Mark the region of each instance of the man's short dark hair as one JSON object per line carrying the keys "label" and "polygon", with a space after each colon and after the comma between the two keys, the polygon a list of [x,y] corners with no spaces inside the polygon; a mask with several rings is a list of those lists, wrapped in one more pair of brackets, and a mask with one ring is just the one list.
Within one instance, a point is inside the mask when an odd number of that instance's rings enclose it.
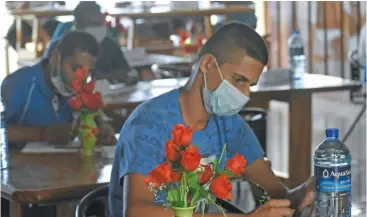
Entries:
{"label": "man's short dark hair", "polygon": [[247,25],[242,23],[235,22],[227,24],[218,29],[208,40],[204,45],[199,54],[199,58],[206,54],[211,54],[215,56],[219,66],[226,62],[234,62],[236,57],[241,58],[239,55],[242,53],[247,55],[259,61],[264,65],[266,65],[268,61],[268,55],[267,48],[265,42],[261,36],[253,29]]}
{"label": "man's short dark hair", "polygon": [[89,54],[97,59],[100,53],[100,45],[92,35],[88,33],[79,31],[73,31],[64,35],[60,41],[56,46],[55,49],[61,54],[62,58],[68,57],[72,56],[75,52],[85,52],[89,53]]}
{"label": "man's short dark hair", "polygon": [[104,24],[105,19],[103,14],[102,14],[100,6],[94,1],[82,1],[75,7],[74,12],[73,11],[75,24],[77,29],[84,29],[85,27],[94,26],[103,26]]}

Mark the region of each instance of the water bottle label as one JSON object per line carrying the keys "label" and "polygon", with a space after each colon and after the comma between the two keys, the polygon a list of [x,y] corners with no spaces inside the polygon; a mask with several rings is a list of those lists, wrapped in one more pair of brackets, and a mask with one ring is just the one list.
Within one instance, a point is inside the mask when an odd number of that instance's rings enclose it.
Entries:
{"label": "water bottle label", "polygon": [[295,56],[304,55],[304,48],[302,47],[291,47],[293,48],[289,48],[289,56]]}
{"label": "water bottle label", "polygon": [[317,191],[322,192],[328,193],[331,192],[344,192],[351,191],[351,166],[337,167],[330,167],[326,168],[315,166],[316,185]]}

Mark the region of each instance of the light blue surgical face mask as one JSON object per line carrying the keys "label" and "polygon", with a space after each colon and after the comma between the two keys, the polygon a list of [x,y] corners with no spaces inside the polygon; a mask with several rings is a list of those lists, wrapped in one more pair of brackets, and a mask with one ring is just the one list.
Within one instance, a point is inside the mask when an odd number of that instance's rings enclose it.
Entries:
{"label": "light blue surgical face mask", "polygon": [[206,73],[204,73],[204,80],[203,95],[204,107],[208,113],[213,114],[220,116],[231,116],[239,113],[243,108],[250,98],[241,92],[229,82],[223,78],[223,76],[218,66],[216,61],[216,65],[222,80],[221,84],[213,92],[207,88]]}
{"label": "light blue surgical face mask", "polygon": [[57,91],[58,93],[65,97],[70,97],[72,96],[74,92],[73,89],[66,84],[65,83],[63,78],[64,74],[65,73],[61,72],[61,57],[60,53],[58,53],[56,59],[57,57],[56,63],[52,65],[51,74],[50,80]]}

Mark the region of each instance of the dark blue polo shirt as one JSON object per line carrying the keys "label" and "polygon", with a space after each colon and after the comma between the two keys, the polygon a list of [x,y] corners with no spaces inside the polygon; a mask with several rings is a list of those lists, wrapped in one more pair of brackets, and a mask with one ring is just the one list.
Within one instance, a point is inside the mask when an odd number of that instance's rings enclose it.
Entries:
{"label": "dark blue polo shirt", "polygon": [[8,125],[34,126],[45,127],[54,125],[60,123],[72,123],[72,110],[67,103],[67,98],[59,97],[55,100],[55,95],[47,85],[43,68],[43,62],[41,61],[33,66],[20,69],[6,77],[2,83],[1,88],[1,94],[3,102],[5,106],[5,120]]}

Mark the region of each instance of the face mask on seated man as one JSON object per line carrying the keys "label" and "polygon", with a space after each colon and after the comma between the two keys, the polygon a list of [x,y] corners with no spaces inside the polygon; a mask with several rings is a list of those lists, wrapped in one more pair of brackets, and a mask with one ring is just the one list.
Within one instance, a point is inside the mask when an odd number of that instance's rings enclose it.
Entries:
{"label": "face mask on seated man", "polygon": [[75,70],[82,67],[93,71],[95,66],[96,59],[99,55],[100,50],[99,45],[93,36],[87,33],[75,31],[67,34],[63,38],[56,46],[48,58],[41,61],[33,66],[20,69],[5,78],[1,86],[1,95],[6,108],[5,115],[5,120],[8,127],[7,131],[9,143],[24,143],[34,141],[44,141],[54,143],[67,143],[72,135],[73,111],[66,101],[74,94],[71,88],[71,82],[75,77]]}

